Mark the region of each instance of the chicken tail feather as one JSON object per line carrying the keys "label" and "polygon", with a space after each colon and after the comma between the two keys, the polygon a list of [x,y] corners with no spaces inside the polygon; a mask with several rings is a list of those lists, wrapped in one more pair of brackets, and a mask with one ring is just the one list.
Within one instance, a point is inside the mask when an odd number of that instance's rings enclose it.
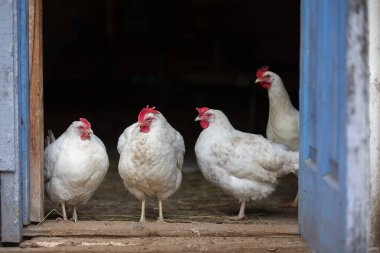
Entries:
{"label": "chicken tail feather", "polygon": [[49,129],[47,133],[47,135],[45,139],[45,145],[46,147],[50,144],[55,141],[55,137],[52,131]]}
{"label": "chicken tail feather", "polygon": [[292,173],[298,175],[299,165],[299,152],[297,151],[288,151],[289,153],[289,161],[284,164],[281,175],[283,176]]}

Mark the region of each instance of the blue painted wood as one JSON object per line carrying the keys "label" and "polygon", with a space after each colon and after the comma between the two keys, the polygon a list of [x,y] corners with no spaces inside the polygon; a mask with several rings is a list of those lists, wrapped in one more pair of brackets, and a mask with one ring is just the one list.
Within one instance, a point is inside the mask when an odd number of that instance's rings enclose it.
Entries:
{"label": "blue painted wood", "polygon": [[17,76],[17,68],[14,63],[14,39],[13,35],[16,34],[13,16],[14,15],[13,8],[13,2],[9,1],[1,0],[0,19],[0,97],[0,171],[15,171],[18,163],[18,155],[15,154],[15,148],[18,149],[18,137],[15,138],[13,130],[17,129],[15,117],[17,108],[15,104],[14,96],[15,90],[14,81]]}
{"label": "blue painted wood", "polygon": [[0,76],[0,115],[1,119],[0,124],[0,165],[2,170],[1,175],[1,238],[3,242],[12,242],[16,243],[21,241],[22,237],[23,214],[22,209],[22,178],[20,153],[20,125],[19,86],[20,66],[18,62],[19,52],[19,15],[19,3],[15,0],[0,0],[0,57],[1,61]]}
{"label": "blue painted wood", "polygon": [[26,225],[30,223],[30,194],[29,171],[29,130],[29,39],[28,22],[29,18],[28,11],[28,0],[18,0],[17,3],[18,8],[17,12],[18,26],[18,84],[19,88],[18,91],[19,121],[20,159],[20,166],[22,178],[22,193],[23,215],[23,224]]}
{"label": "blue painted wood", "polygon": [[[341,22],[346,22],[341,13],[345,11],[343,1],[331,2],[327,0],[302,2],[302,27],[301,38],[302,42],[301,55],[301,123],[301,136],[300,207],[300,231],[312,248],[320,252],[340,252],[344,247],[344,240],[341,236],[344,230],[344,223],[338,211],[342,209],[339,191],[341,185],[331,172],[331,159],[335,160],[339,157],[330,157],[331,128],[341,128],[340,134],[344,135],[345,121],[331,121],[330,114],[339,111],[345,111],[345,107],[337,108],[334,101],[340,97],[331,97],[332,86],[337,86],[342,89],[345,82],[333,83],[332,73],[336,73],[344,78],[347,74],[343,71],[339,73],[337,69],[332,66],[333,58],[345,64],[344,57],[346,51],[343,44],[334,54],[331,50],[336,38],[344,35],[344,30],[332,37],[329,36],[331,31]],[[334,6],[340,6],[340,11],[332,13]],[[340,167],[337,169],[345,169]]]}
{"label": "blue painted wood", "polygon": [[[354,219],[353,214],[365,211],[366,197],[354,199],[359,206],[356,211],[348,207],[353,195],[348,190],[360,180],[354,177],[348,178],[348,172],[360,169],[347,162],[351,156],[348,150],[355,145],[365,150],[366,146],[364,142],[356,142],[348,143],[347,139],[355,137],[355,133],[347,128],[351,125],[362,124],[363,118],[354,117],[348,106],[356,103],[360,106],[366,101],[347,100],[348,96],[352,96],[348,88],[348,79],[350,75],[347,62],[347,54],[352,48],[347,45],[347,21],[350,16],[347,0],[330,1],[326,0],[315,1],[311,0],[301,0],[301,52],[300,67],[301,71],[300,82],[300,135],[301,139],[300,160],[300,179],[299,224],[301,233],[308,243],[313,251],[326,253],[331,252],[366,252],[354,247],[357,245],[366,245],[361,241],[351,241],[347,239],[350,233],[362,233],[366,228],[365,222],[359,222],[354,230],[347,225]],[[366,194],[370,193],[365,191],[365,182],[357,189]],[[359,157],[364,165],[367,157]],[[362,54],[356,54],[357,59],[363,58]],[[364,110],[360,113],[364,115],[368,112]],[[353,3],[357,0],[349,0]],[[363,177],[367,176],[363,172]]]}
{"label": "blue painted wood", "polygon": [[2,242],[6,242],[17,243],[21,242],[22,238],[22,230],[23,226],[22,219],[22,198],[21,194],[22,190],[21,183],[21,175],[17,171],[12,173],[2,173],[1,176],[1,238]]}

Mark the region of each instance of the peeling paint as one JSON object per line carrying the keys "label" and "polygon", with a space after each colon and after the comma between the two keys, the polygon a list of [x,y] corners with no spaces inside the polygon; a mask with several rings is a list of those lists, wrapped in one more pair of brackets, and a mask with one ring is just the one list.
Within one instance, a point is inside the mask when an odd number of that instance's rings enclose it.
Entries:
{"label": "peeling paint", "polygon": [[368,14],[369,40],[369,65],[370,81],[369,90],[370,132],[371,136],[370,141],[371,181],[371,185],[370,218],[371,216],[370,227],[370,247],[380,247],[380,169],[379,171],[380,165],[380,1],[376,0],[369,0]]}
{"label": "peeling paint", "polygon": [[368,53],[367,8],[367,0],[348,0],[347,38],[348,47],[347,54],[347,71],[348,99],[347,103],[348,107],[347,118],[347,158],[346,187],[347,191],[346,196],[347,213],[346,230],[346,241],[345,246],[346,252],[367,252],[367,245],[369,208],[369,190],[370,184],[369,180],[370,176],[368,168],[370,163],[369,154],[369,122],[368,107],[368,77],[369,72],[367,67]]}
{"label": "peeling paint", "polygon": [[[7,0],[5,1],[0,1],[0,64],[0,120],[0,172],[8,172],[0,174],[1,180],[1,233],[2,242],[8,242],[17,243],[22,240],[22,221],[21,217],[22,213],[21,181],[21,177],[19,153],[19,136],[18,119],[19,113],[18,98],[18,69],[18,34],[19,23],[21,24],[18,19],[17,10],[25,12],[25,8],[18,8],[20,2],[25,3],[25,0]],[[24,18],[24,23],[28,21]]]}

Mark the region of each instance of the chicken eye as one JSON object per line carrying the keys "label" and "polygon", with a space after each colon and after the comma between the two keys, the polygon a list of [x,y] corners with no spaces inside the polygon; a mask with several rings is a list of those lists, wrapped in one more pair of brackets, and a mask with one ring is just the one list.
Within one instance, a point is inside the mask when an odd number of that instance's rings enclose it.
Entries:
{"label": "chicken eye", "polygon": [[213,115],[208,113],[207,112],[206,117],[208,117],[208,118],[212,116]]}

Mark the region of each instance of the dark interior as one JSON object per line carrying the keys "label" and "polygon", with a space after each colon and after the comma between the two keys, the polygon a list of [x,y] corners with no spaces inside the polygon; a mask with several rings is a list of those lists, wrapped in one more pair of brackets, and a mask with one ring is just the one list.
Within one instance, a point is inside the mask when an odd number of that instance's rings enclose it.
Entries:
{"label": "dark interior", "polygon": [[[79,0],[43,1],[44,87],[45,130],[52,129],[56,136],[60,136],[73,121],[85,116],[91,123],[94,133],[105,142],[110,159],[110,168],[104,180],[91,200],[79,209],[80,219],[113,220],[138,220],[140,209],[139,201],[126,192],[117,170],[118,156],[116,149],[118,138],[124,129],[136,121],[139,111],[147,105],[155,106],[184,137],[186,148],[184,172],[197,171],[193,147],[202,128],[194,120],[197,114],[195,107],[205,106],[222,110],[229,118],[234,127],[240,130],[265,135],[268,113],[267,91],[254,82],[256,78],[255,71],[265,65],[281,76],[294,104],[298,109],[299,71],[299,21],[300,1],[241,1],[213,0],[209,1],[183,0],[154,1],[148,0],[105,0],[101,1]],[[219,223],[222,215],[237,215],[238,201],[207,182],[199,172],[184,174],[181,188],[165,202],[165,217],[175,221],[194,220]],[[262,222],[260,216],[273,222],[277,219],[296,221],[297,209],[279,209],[279,204],[292,201],[297,191],[297,179],[293,176],[284,178],[271,198],[251,204],[247,208],[248,222]],[[58,206],[47,200],[45,207],[46,213]],[[148,208],[148,218],[155,219],[157,210]]]}
{"label": "dark interior", "polygon": [[146,105],[155,106],[184,137],[187,150],[187,159],[192,159],[193,148],[201,128],[194,120],[197,114],[194,107],[205,106],[224,111],[236,129],[265,135],[268,112],[267,90],[254,83],[256,69],[265,65],[281,76],[294,104],[298,109],[299,65],[299,19],[300,1],[237,1],[217,0],[208,1],[190,0],[168,0],[164,1],[136,0],[105,0],[101,1],[81,0],[43,1],[44,53],[44,91],[45,129],[51,129],[59,136],[73,121],[85,116],[92,124],[95,134],[102,139],[111,153],[115,151],[118,137],[125,128],[136,121],[139,111]]}
{"label": "dark interior", "polygon": [[103,140],[110,154],[115,154],[118,137],[126,127],[137,121],[138,112],[147,105],[155,106],[184,137],[186,148],[185,164],[194,162],[194,145],[202,128],[194,121],[197,114],[195,107],[205,106],[223,111],[236,129],[264,135],[268,116],[268,102],[267,91],[254,82],[256,70],[265,65],[281,76],[295,107],[298,108],[299,64],[299,19],[300,1],[241,1],[214,0],[210,1],[188,0],[177,1],[127,0],[79,1],[56,0],[43,2],[44,70],[44,93],[45,131],[51,128],[57,137],[73,122],[83,116],[89,120],[96,135]]}

